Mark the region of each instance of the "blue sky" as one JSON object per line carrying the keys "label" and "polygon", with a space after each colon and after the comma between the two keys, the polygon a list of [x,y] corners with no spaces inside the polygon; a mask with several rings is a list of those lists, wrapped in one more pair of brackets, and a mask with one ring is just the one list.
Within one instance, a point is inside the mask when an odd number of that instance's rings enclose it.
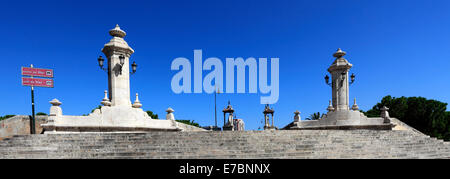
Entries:
{"label": "blue sky", "polygon": [[[70,115],[87,114],[100,103],[107,85],[107,74],[98,68],[97,59],[104,44],[111,40],[108,31],[118,23],[127,33],[125,39],[135,52],[130,58],[138,64],[138,72],[131,77],[131,93],[139,93],[144,110],[151,110],[163,117],[167,108],[172,106],[176,118],[195,120],[202,125],[214,125],[214,99],[212,94],[174,94],[170,87],[171,78],[177,72],[169,70],[172,60],[178,57],[187,57],[193,62],[193,49],[203,49],[203,58],[218,57],[224,62],[226,57],[280,57],[280,90],[279,101],[274,105],[276,126],[282,127],[292,121],[295,110],[299,110],[303,119],[313,112],[325,112],[332,91],[324,82],[323,78],[329,65],[334,61],[332,55],[338,47],[347,52],[346,58],[354,65],[351,70],[356,76],[356,82],[350,87],[350,99],[356,98],[361,109],[368,110],[385,96],[420,96],[450,103],[450,10],[450,2],[445,0],[439,1],[396,0],[380,1],[359,0],[339,1],[310,0],[245,1],[241,0],[213,1],[167,1],[13,1],[3,2],[0,8],[1,59],[3,63],[0,93],[0,115],[13,114],[30,114],[30,88],[21,86],[20,67],[32,64],[36,67],[55,69],[55,88],[36,88],[36,111],[48,113],[51,99],[58,98],[62,103],[63,114]],[[263,105],[259,103],[260,94],[219,94],[218,99],[218,122],[222,125],[221,111],[229,99],[236,110],[238,117],[244,119],[247,129],[256,129],[261,126]]]}

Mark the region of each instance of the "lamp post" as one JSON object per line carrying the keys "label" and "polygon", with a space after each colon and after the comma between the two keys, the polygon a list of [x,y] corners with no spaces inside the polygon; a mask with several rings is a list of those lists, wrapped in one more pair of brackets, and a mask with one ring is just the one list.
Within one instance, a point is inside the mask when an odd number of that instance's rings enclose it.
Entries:
{"label": "lamp post", "polygon": [[[99,56],[97,60],[98,60],[98,64],[100,68],[101,69],[105,71],[108,71],[108,69],[103,67],[105,59],[101,56]],[[119,69],[120,75],[122,71],[122,68],[124,64],[125,57],[122,55],[119,56],[119,62],[120,60],[119,64],[120,68]],[[133,63],[131,64],[132,70],[133,71],[129,73],[132,74],[136,73],[137,68],[137,64],[133,61]]]}
{"label": "lamp post", "polygon": [[350,86],[355,80],[355,76],[354,73],[352,73],[351,78]]}
{"label": "lamp post", "polygon": [[329,76],[327,75],[323,78],[325,79],[325,83],[330,86],[331,86],[331,83],[329,83]]}
{"label": "lamp post", "polygon": [[[333,84],[329,82],[329,76],[327,75],[324,77],[325,81],[326,84],[331,86]],[[355,79],[355,76],[353,72],[352,75],[349,77],[351,77],[351,81],[349,83],[350,85],[354,83]],[[343,72],[341,76],[342,76],[342,77],[341,81],[345,79],[345,72]]]}
{"label": "lamp post", "polygon": [[103,69],[104,62],[104,58],[101,56],[99,56],[97,60],[98,60],[98,62],[100,69],[104,70],[105,71],[108,69],[104,68]]}
{"label": "lamp post", "polygon": [[[349,94],[349,87],[355,80],[355,76],[356,75],[352,74],[349,79],[348,73],[352,65],[343,57],[347,54],[339,48],[332,56],[336,58],[328,69],[329,74],[330,73],[331,77],[327,75],[324,78],[327,85],[331,86],[332,90],[332,106],[336,111],[343,110],[348,110],[348,106],[349,102],[348,98]],[[331,83],[330,81],[331,78]]]}
{"label": "lamp post", "polygon": [[218,128],[217,121],[217,105],[216,103],[217,99],[216,95],[221,93],[219,88],[218,88],[215,86],[214,96],[215,112],[214,111],[215,115],[215,127],[214,131],[215,130]]}

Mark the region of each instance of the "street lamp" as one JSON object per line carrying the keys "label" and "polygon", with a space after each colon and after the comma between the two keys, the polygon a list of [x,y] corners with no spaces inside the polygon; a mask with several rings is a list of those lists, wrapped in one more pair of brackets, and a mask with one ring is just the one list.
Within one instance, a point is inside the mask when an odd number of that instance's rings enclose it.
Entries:
{"label": "street lamp", "polygon": [[354,73],[352,73],[351,78],[350,86],[355,80],[355,76]]}
{"label": "street lamp", "polygon": [[329,76],[327,74],[324,78],[327,85],[331,86],[331,83],[329,83]]}
{"label": "street lamp", "polygon": [[122,74],[122,68],[124,64],[124,59],[126,58],[122,55],[120,55],[119,58],[119,74]]}
{"label": "street lamp", "polygon": [[[105,71],[109,70],[107,68],[103,68],[104,63],[105,59],[101,56],[99,56],[97,60],[98,60],[98,64],[100,68],[101,69]],[[125,62],[125,57],[122,55],[120,55],[119,58],[119,72],[121,75],[122,71],[122,68]],[[133,71],[129,73],[132,74],[136,73],[137,68],[137,64],[133,61],[132,65],[131,63],[132,70]]]}
{"label": "street lamp", "polygon": [[107,71],[107,69],[105,68],[103,68],[104,62],[104,60],[102,56],[99,56],[97,60],[98,60],[98,62],[100,69],[105,70],[103,71]]}
{"label": "street lamp", "polygon": [[[349,82],[350,86],[353,82],[354,84],[355,78],[355,76],[353,72],[351,76],[350,75],[350,79],[351,81]],[[327,75],[324,77],[325,81],[326,84],[331,86],[331,83],[329,81],[330,77]],[[346,73],[345,71],[341,73],[341,84],[343,80],[345,80]]]}
{"label": "street lamp", "polygon": [[125,57],[122,55],[120,55],[119,58],[120,65],[123,66]]}
{"label": "street lamp", "polygon": [[132,72],[129,74],[134,74],[136,72],[137,68],[137,64],[133,61],[132,65],[131,63],[132,68]]}
{"label": "street lamp", "polygon": [[342,71],[344,72],[341,72],[341,81],[345,80],[346,75],[346,71]]}

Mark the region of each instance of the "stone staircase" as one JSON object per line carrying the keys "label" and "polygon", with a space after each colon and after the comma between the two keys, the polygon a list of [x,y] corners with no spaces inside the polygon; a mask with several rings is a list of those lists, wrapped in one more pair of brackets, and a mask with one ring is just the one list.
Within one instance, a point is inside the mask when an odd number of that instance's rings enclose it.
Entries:
{"label": "stone staircase", "polygon": [[211,158],[229,159],[238,158],[246,159],[285,158],[409,158],[450,158],[450,143],[435,139],[422,134],[410,131],[348,130],[310,130],[282,131],[235,131],[215,132],[211,131],[199,132],[163,132],[141,133],[113,133],[55,134],[25,135],[16,136],[0,141],[0,158],[134,158],[161,158],[166,159],[189,158],[200,158],[204,159]]}

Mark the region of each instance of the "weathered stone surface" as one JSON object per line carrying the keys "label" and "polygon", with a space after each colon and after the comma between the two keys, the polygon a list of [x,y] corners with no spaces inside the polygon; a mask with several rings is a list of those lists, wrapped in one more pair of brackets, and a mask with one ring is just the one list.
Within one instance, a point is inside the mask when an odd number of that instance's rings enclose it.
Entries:
{"label": "weathered stone surface", "polygon": [[215,131],[195,132],[162,132],[140,133],[95,133],[61,134],[23,135],[0,141],[0,158],[165,158],[173,159],[180,158],[221,158],[225,159],[234,158],[377,158],[450,158],[450,144],[410,130],[401,131],[379,130],[287,130],[269,131],[229,131],[219,132]]}
{"label": "weathered stone surface", "polygon": [[[106,130],[119,129],[147,129],[144,131],[155,130],[177,131],[182,129],[177,127],[173,121],[169,120],[163,120],[151,119],[147,114],[147,113],[140,108],[133,108],[129,106],[118,105],[120,106],[102,106],[99,110],[95,111],[87,116],[72,116],[66,115],[56,116],[52,116],[54,119],[52,123],[43,124],[46,133],[64,132],[73,131],[88,131],[95,132],[96,128],[100,132]],[[122,131],[124,130],[117,130]]]}
{"label": "weathered stone surface", "polygon": [[[0,140],[3,138],[9,137],[15,135],[21,135],[30,134],[30,116],[26,115],[16,115],[16,116],[0,121]],[[41,133],[43,129],[40,125],[47,122],[48,117],[46,116],[37,115],[35,121],[35,125],[36,133]]]}
{"label": "weathered stone surface", "polygon": [[[152,119],[146,112],[141,109],[142,105],[136,92],[136,101],[131,105],[130,96],[130,81],[129,58],[134,52],[124,39],[126,33],[117,26],[109,31],[112,38],[104,47],[102,50],[108,60],[107,64],[109,97],[107,97],[107,93],[105,90],[105,96],[101,102],[104,106],[95,110],[87,116],[77,116],[63,115],[62,111],[61,104],[57,99],[51,101],[52,106],[50,110],[50,116],[48,123],[41,125],[44,129],[45,133],[89,132],[97,132],[114,131],[121,132],[125,131],[132,132],[163,131],[179,131],[184,129],[177,126],[176,120],[164,120]],[[99,62],[103,63],[100,57]]]}
{"label": "weathered stone surface", "polygon": [[[349,83],[349,76],[348,74],[353,65],[343,57],[347,53],[339,49],[332,55],[336,58],[327,70],[332,75],[331,83],[328,82],[329,78],[328,75],[325,77],[326,83],[330,85],[332,90],[332,98],[327,109],[329,111],[318,120],[308,120],[300,121],[294,118],[294,122],[287,125],[282,129],[374,129],[378,130],[383,129],[387,129],[389,130],[396,125],[390,122],[389,116],[380,118],[369,118],[359,111],[359,107],[356,103],[356,98],[354,99],[354,103],[351,109],[349,107],[349,85],[354,82],[355,75],[350,76],[351,83]],[[387,115],[387,108],[385,112]]]}
{"label": "weathered stone surface", "polygon": [[[10,137],[16,135],[23,135],[30,134],[30,117],[26,115],[19,115],[0,121],[0,140],[4,138]],[[155,131],[165,131],[161,129],[157,129],[139,128],[135,127],[134,129],[129,129],[121,127],[112,128],[104,128],[104,129],[88,127],[77,127],[75,128],[62,129],[61,131],[70,132],[70,133],[84,131],[97,131],[101,132],[118,130],[116,132],[121,132],[133,130],[144,132]],[[44,129],[41,126],[41,124],[46,124],[53,116],[42,116],[38,115],[40,116],[36,116],[36,133],[42,133]],[[188,125],[174,121],[172,121],[177,127],[183,131],[206,131],[205,129],[199,128],[194,126]]]}

